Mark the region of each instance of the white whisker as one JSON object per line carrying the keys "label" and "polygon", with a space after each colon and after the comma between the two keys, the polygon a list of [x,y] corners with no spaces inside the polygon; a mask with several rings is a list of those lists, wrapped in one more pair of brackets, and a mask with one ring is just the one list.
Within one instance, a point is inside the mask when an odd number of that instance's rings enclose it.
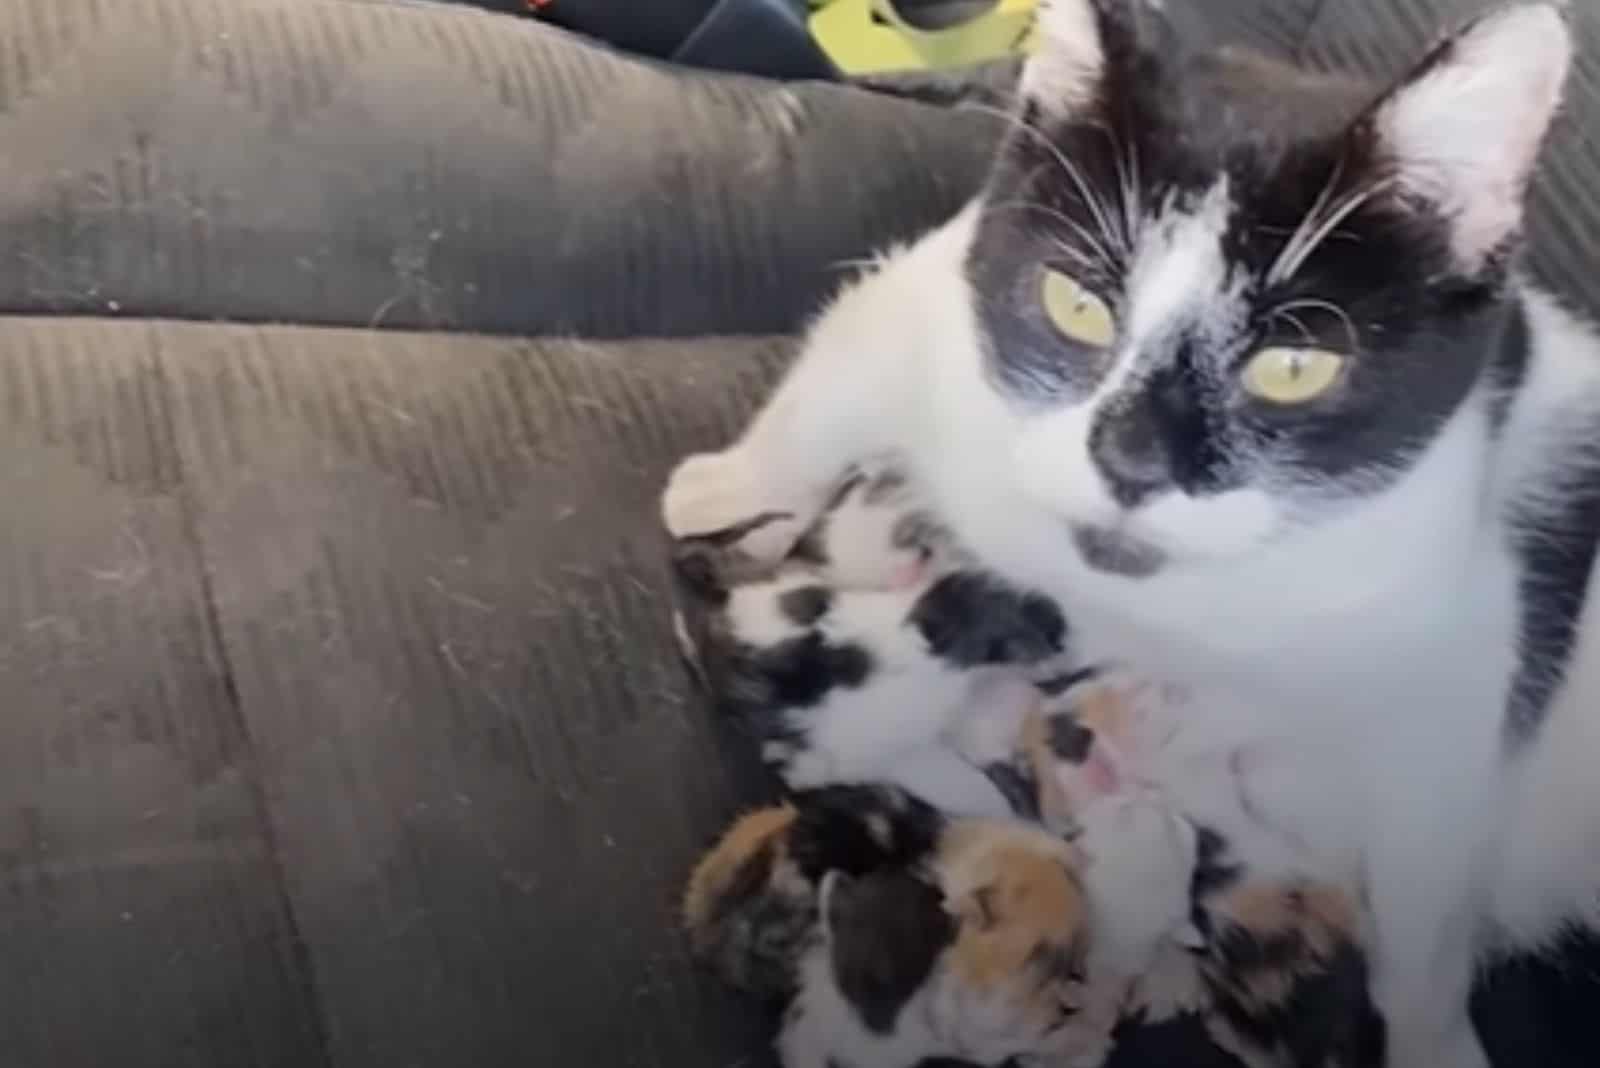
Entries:
{"label": "white whisker", "polygon": [[1315,342],[1316,336],[1306,325],[1304,321],[1292,312],[1280,310],[1273,311],[1271,318],[1284,318],[1300,332],[1303,341],[1310,345]]}
{"label": "white whisker", "polygon": [[1352,351],[1360,346],[1360,334],[1352,317],[1341,307],[1330,301],[1312,298],[1302,298],[1287,302],[1274,308],[1269,317],[1279,317],[1292,316],[1296,310],[1321,310],[1338,318],[1346,330]]}
{"label": "white whisker", "polygon": [[1079,195],[1094,218],[1096,227],[1101,231],[1105,241],[1115,245],[1123,252],[1127,252],[1126,243],[1119,240],[1110,223],[1110,213],[1076,164],[1038,128],[1018,115],[985,105],[969,105],[975,110],[1002,118],[1017,130],[1026,134],[1047,151],[1076,188]]}
{"label": "white whisker", "polygon": [[1352,192],[1332,207],[1322,210],[1323,217],[1313,224],[1311,214],[1307,218],[1307,225],[1292,238],[1267,276],[1267,285],[1278,285],[1291,279],[1318,248],[1329,239],[1347,219],[1372,199],[1390,190],[1392,182],[1388,179],[1380,179]]}
{"label": "white whisker", "polygon": [[1103,243],[1087,228],[1062,212],[1044,205],[1022,201],[1009,201],[986,206],[986,210],[992,212],[1031,212],[1041,214],[1072,230],[1080,240],[1090,247],[1093,257],[1080,250],[1059,241],[1059,246],[1073,253],[1086,263],[1096,264],[1103,269],[1109,269],[1116,263]]}

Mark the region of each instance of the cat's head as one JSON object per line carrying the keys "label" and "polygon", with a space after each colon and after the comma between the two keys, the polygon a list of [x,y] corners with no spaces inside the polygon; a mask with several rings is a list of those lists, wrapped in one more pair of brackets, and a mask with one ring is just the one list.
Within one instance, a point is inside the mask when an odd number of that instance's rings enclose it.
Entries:
{"label": "cat's head", "polygon": [[1492,423],[1496,406],[1476,403],[1518,377],[1528,342],[1512,286],[1528,184],[1561,96],[1573,46],[1561,9],[1547,4],[1513,7],[1480,19],[1443,43],[1397,84],[1386,88],[1296,71],[1244,53],[1202,49],[1159,0],[1044,0],[1040,50],[1025,68],[1017,121],[984,195],[968,266],[985,341],[988,376],[1016,417],[1016,467],[1026,492],[1065,521],[1091,566],[1135,576],[1186,563],[1238,558],[1334,519],[1399,483],[1469,403]]}

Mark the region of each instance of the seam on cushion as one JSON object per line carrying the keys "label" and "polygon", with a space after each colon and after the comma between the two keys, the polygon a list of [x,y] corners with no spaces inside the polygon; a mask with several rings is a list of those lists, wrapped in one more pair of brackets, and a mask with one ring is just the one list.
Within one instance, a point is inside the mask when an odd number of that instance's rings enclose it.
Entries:
{"label": "seam on cushion", "polygon": [[301,927],[283,863],[280,840],[262,776],[262,765],[248,718],[244,715],[235,666],[226,640],[216,593],[199,527],[197,510],[179,437],[174,395],[159,327],[149,323],[149,349],[161,420],[172,437],[183,537],[198,574],[202,604],[202,625],[220,668],[227,711],[242,742],[250,770],[248,788],[275,882],[275,895],[285,923],[289,940],[288,953],[299,988],[303,991],[312,1034],[320,1054],[319,1064],[305,1068],[334,1068],[331,1031],[316,969]]}

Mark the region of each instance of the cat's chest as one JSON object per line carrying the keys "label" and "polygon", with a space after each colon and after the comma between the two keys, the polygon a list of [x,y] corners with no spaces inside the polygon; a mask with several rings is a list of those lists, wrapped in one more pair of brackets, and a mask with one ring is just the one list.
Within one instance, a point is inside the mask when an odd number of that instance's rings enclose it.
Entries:
{"label": "cat's chest", "polygon": [[1401,744],[1420,750],[1451,736],[1489,739],[1503,728],[1508,693],[1520,662],[1520,600],[1516,560],[1491,546],[1473,556],[1454,581],[1431,579],[1358,601],[1299,599],[1272,579],[1247,587],[1205,588],[1201,583],[1125,596],[1067,581],[1057,593],[1069,608],[1076,651],[1090,660],[1119,662],[1148,675],[1215,695],[1196,715],[1214,731],[1245,740],[1255,735],[1344,734],[1377,750]]}

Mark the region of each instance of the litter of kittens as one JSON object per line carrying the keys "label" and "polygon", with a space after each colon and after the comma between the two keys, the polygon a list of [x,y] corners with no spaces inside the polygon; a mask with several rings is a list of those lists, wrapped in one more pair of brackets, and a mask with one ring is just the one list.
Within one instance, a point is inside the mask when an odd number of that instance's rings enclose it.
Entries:
{"label": "litter of kittens", "polygon": [[677,547],[683,651],[725,715],[792,792],[784,803],[745,814],[699,862],[685,895],[684,922],[697,955],[729,984],[785,1007],[777,1049],[786,1068],[909,1068],[930,1062],[1095,1068],[1157,1028],[1186,1024],[1169,1049],[1189,1059],[1199,1044],[1249,1066],[1356,1066],[1381,1062],[1383,1026],[1370,1004],[1357,893],[1255,828],[1233,801],[1182,803],[1163,789],[1187,755],[1172,743],[1186,696],[1071,657],[1068,622],[1052,603],[983,574],[922,514],[906,481],[883,470],[854,476],[789,560],[775,570],[756,569],[727,547],[738,539],[704,539]]}

